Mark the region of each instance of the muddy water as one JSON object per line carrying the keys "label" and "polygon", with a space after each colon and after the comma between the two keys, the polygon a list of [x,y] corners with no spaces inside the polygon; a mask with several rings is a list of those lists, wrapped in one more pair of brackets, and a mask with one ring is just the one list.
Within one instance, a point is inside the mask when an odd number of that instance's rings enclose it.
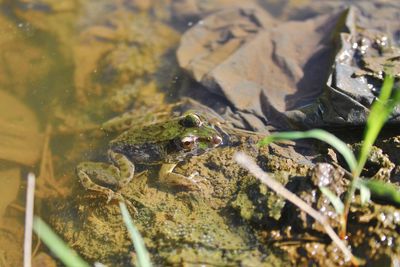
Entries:
{"label": "muddy water", "polygon": [[[340,2],[321,5],[307,1],[193,1],[152,0],[140,1],[72,1],[5,0],[1,2],[0,27],[0,176],[4,185],[0,188],[0,266],[21,266],[22,254],[25,179],[27,172],[33,171],[37,176],[35,213],[43,218],[72,247],[90,263],[101,262],[110,266],[129,266],[135,263],[135,255],[124,226],[116,202],[107,203],[105,196],[83,188],[75,172],[76,165],[83,161],[108,162],[107,153],[108,143],[123,130],[167,120],[180,110],[178,103],[182,96],[203,95],[203,91],[192,91],[193,84],[188,75],[179,68],[175,55],[182,34],[207,15],[234,5],[246,7],[257,3],[278,21],[301,20],[320,14],[326,14],[343,6]],[[318,227],[279,197],[269,191],[236,165],[232,159],[234,152],[239,150],[246,151],[266,170],[274,173],[278,180],[299,194],[311,204],[325,210],[336,226],[337,220],[333,209],[318,193],[316,185],[307,182],[315,171],[314,166],[323,157],[325,162],[331,153],[324,147],[308,143],[290,144],[259,149],[255,144],[260,137],[241,135],[232,138],[229,144],[179,164],[175,172],[188,176],[195,172],[199,173],[198,190],[167,186],[158,180],[158,166],[137,165],[137,172],[148,170],[120,191],[123,197],[134,205],[138,212],[133,214],[135,223],[142,233],[155,265],[220,266],[275,266],[312,263],[323,265],[330,264],[348,264],[333,245],[328,242]],[[354,233],[350,242],[362,257],[370,256],[375,262],[384,262],[398,253],[398,210],[389,205],[371,206],[353,212],[361,212],[364,216],[351,222]],[[378,160],[371,162],[371,175],[386,173],[381,179],[389,180],[391,171],[397,181],[400,173],[396,152],[399,147],[397,137],[388,136],[380,145],[384,151],[376,150]],[[38,240],[34,238],[34,261],[52,266],[56,260]],[[347,182],[340,173],[333,176],[340,181],[331,189],[340,194]],[[223,103],[219,95],[211,95],[210,99],[216,103]],[[365,239],[376,242],[363,251]],[[384,171],[373,171],[381,165]],[[357,228],[362,223],[365,228]]]}

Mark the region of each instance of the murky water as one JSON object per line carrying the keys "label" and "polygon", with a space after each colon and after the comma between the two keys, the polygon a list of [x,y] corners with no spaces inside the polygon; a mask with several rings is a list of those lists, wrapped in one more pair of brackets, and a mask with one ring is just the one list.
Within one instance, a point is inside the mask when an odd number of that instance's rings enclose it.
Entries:
{"label": "murky water", "polygon": [[[25,182],[27,172],[34,172],[37,178],[35,213],[45,219],[67,243],[90,262],[99,261],[114,266],[128,266],[135,261],[133,250],[121,220],[117,204],[107,203],[105,197],[84,189],[75,172],[75,167],[82,161],[108,162],[107,155],[108,143],[121,132],[121,120],[126,125],[122,128],[138,127],[170,118],[182,97],[205,98],[217,104],[215,110],[227,103],[220,95],[193,89],[195,84],[188,74],[178,64],[176,53],[183,33],[202,21],[209,14],[235,6],[248,7],[256,4],[276,20],[275,25],[288,20],[298,21],[339,10],[344,5],[336,1],[321,5],[305,1],[212,1],[132,0],[128,1],[68,0],[2,0],[0,6],[0,175],[3,183],[0,190],[0,266],[21,266],[23,229]],[[134,184],[122,189],[121,194],[140,211],[134,219],[140,230],[145,233],[146,243],[157,265],[220,266],[253,266],[282,265],[292,263],[282,251],[268,245],[270,234],[252,229],[268,223],[261,222],[265,211],[270,218],[279,219],[284,202],[275,196],[263,202],[262,212],[252,205],[248,195],[238,189],[238,185],[246,185],[250,192],[268,199],[266,191],[242,173],[230,158],[238,148],[225,147],[192,159],[177,168],[177,172],[188,175],[195,171],[208,181],[200,183],[200,192],[166,187],[157,180],[157,167],[138,166],[138,171],[149,170],[146,174],[135,179]],[[45,261],[51,266],[53,259],[47,258],[48,250],[34,238],[34,255],[36,262]],[[246,116],[247,124],[232,123],[237,127],[263,130],[258,121]],[[256,156],[252,141],[240,145],[240,149]],[[290,172],[297,168],[303,176],[311,166],[299,164],[285,171]],[[104,122],[124,114],[117,127]],[[282,181],[287,182],[286,174],[282,174]]]}

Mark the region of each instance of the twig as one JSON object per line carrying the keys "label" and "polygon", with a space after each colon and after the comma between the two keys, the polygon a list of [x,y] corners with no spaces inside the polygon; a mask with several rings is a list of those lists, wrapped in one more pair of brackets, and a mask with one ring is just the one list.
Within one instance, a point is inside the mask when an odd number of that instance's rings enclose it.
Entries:
{"label": "twig", "polygon": [[34,202],[35,180],[35,176],[32,172],[28,174],[27,183],[26,205],[25,218],[25,223],[24,246],[24,267],[31,267],[32,249],[32,230],[33,220]]}
{"label": "twig", "polygon": [[17,211],[22,212],[20,213],[25,213],[25,207],[22,206],[16,203],[12,203],[7,207],[15,209]]}
{"label": "twig", "polygon": [[58,196],[65,197],[66,193],[64,189],[65,187],[60,181],[55,179],[54,174],[53,164],[52,153],[50,146],[50,142],[52,135],[52,129],[51,125],[47,125],[44,137],[42,152],[41,161],[38,178],[37,179],[37,184],[36,197],[43,198],[47,197],[54,194],[54,191]]}
{"label": "twig", "polygon": [[361,263],[359,259],[354,256],[348,248],[342,241],[329,224],[327,218],[311,207],[299,197],[288,190],[278,182],[271,178],[248,156],[241,152],[239,152],[234,155],[234,158],[239,165],[246,169],[262,182],[278,194],[279,194],[291,202],[306,213],[313,218],[322,225],[326,232],[339,249],[341,249],[344,254],[346,258],[350,259],[354,265],[358,265]]}
{"label": "twig", "polygon": [[41,243],[41,242],[40,238],[37,238],[37,242],[34,249],[33,250],[32,254],[34,258],[36,256],[39,250]]}
{"label": "twig", "polygon": [[44,140],[43,145],[42,151],[41,162],[39,172],[39,177],[43,176],[44,172],[45,173],[47,162],[49,149],[49,145],[51,132],[51,126],[49,125],[47,125],[45,132]]}

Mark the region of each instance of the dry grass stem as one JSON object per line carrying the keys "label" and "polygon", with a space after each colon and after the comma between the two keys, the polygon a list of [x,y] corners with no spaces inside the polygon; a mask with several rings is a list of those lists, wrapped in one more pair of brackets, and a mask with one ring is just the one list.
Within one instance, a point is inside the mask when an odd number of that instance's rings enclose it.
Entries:
{"label": "dry grass stem", "polygon": [[51,139],[52,133],[52,129],[50,125],[48,125],[45,132],[44,141],[42,152],[39,174],[37,181],[37,185],[36,196],[40,198],[47,198],[51,196],[57,196],[64,197],[69,194],[68,188],[64,184],[65,181],[61,180],[56,180],[54,176],[53,162],[53,158],[51,150],[49,144]]}
{"label": "dry grass stem", "polygon": [[355,257],[351,252],[344,242],[342,241],[329,224],[327,218],[311,207],[299,197],[288,190],[282,185],[280,183],[269,177],[269,175],[262,170],[250,157],[243,153],[239,152],[235,154],[234,158],[237,163],[247,170],[262,182],[278,194],[282,196],[291,202],[306,213],[313,218],[322,225],[326,232],[339,249],[343,252],[346,258],[351,260],[354,265],[360,265],[360,260]]}
{"label": "dry grass stem", "polygon": [[28,174],[27,183],[26,203],[25,222],[24,245],[24,267],[29,267],[31,266],[32,258],[32,230],[33,222],[34,202],[35,180],[35,176],[32,172]]}

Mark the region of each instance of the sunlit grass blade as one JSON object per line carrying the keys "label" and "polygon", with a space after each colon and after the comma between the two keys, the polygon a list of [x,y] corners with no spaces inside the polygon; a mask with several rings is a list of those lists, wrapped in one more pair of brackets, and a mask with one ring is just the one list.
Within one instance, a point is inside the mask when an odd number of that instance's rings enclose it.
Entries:
{"label": "sunlit grass blade", "polygon": [[389,183],[386,183],[382,181],[376,180],[372,180],[358,179],[357,183],[357,187],[364,186],[366,187],[371,191],[372,195],[392,202],[398,204],[396,205],[400,205],[400,192],[399,188]]}
{"label": "sunlit grass blade", "polygon": [[324,195],[326,196],[333,206],[338,214],[342,214],[344,210],[344,205],[340,198],[336,196],[333,192],[326,187],[321,187],[323,186],[319,187],[319,188]]}
{"label": "sunlit grass blade", "polygon": [[[371,193],[370,189],[366,186],[363,184],[359,184],[358,189],[359,187],[360,192],[361,204],[364,205],[370,201]],[[360,179],[357,179],[357,183],[358,181]]]}
{"label": "sunlit grass blade", "polygon": [[259,142],[259,145],[266,145],[272,142],[282,140],[291,140],[309,138],[313,138],[327,143],[337,150],[343,157],[346,161],[351,171],[352,171],[356,168],[357,164],[356,160],[352,152],[345,143],[332,134],[328,132],[321,129],[316,129],[303,132],[297,131],[289,132],[285,132],[273,134],[266,137]]}
{"label": "sunlit grass blade", "polygon": [[36,233],[40,238],[47,246],[66,266],[75,267],[89,267],[90,265],[81,258],[75,251],[68,247],[66,243],[43,221],[38,217],[35,216],[33,224],[33,228]]}
{"label": "sunlit grass blade", "polygon": [[328,132],[318,129],[302,132],[286,132],[273,134],[260,141],[258,145],[266,145],[272,142],[282,140],[292,140],[306,138],[312,138],[320,140],[327,143],[337,150],[343,157],[347,163],[351,172],[352,178],[350,185],[347,191],[343,209],[341,208],[338,200],[329,190],[324,193],[334,203],[336,211],[342,210],[341,219],[340,235],[343,239],[346,234],[347,218],[351,201],[354,195],[356,188],[360,190],[363,203],[368,202],[371,194],[372,193],[378,196],[384,196],[397,203],[400,199],[400,194],[394,186],[380,182],[374,181],[361,183],[359,178],[370,153],[371,148],[383,126],[390,116],[394,109],[400,102],[400,89],[396,89],[394,93],[392,93],[394,82],[394,77],[387,75],[384,81],[379,98],[373,104],[367,120],[364,136],[363,144],[360,151],[359,156],[357,161],[352,151],[348,148],[346,144],[336,137]]}
{"label": "sunlit grass blade", "polygon": [[[364,140],[359,154],[356,168],[352,170],[352,174],[353,178],[346,195],[344,211],[341,220],[341,226],[340,235],[344,238],[346,231],[347,217],[349,212],[350,204],[355,192],[356,187],[359,188],[362,194],[362,201],[366,200],[367,192],[362,186],[357,186],[361,173],[368,158],[371,148],[375,141],[384,124],[387,120],[395,107],[400,101],[400,93],[397,89],[392,100],[391,98],[394,81],[394,77],[387,75],[382,86],[379,98],[373,104],[369,115],[367,119],[366,127],[364,133]],[[372,193],[374,193],[374,189],[367,186]]]}
{"label": "sunlit grass blade", "polygon": [[139,232],[132,222],[132,219],[125,204],[121,202],[119,203],[124,222],[127,228],[133,244],[134,245],[137,257],[137,265],[141,267],[151,267],[152,265],[151,263],[149,254],[146,248],[143,240]]}
{"label": "sunlit grass blade", "polygon": [[364,135],[363,143],[358,157],[358,163],[354,173],[353,174],[354,176],[359,177],[366,162],[370,152],[371,148],[383,126],[389,117],[395,106],[399,104],[400,98],[400,93],[397,91],[394,97],[390,99],[391,94],[394,82],[394,78],[391,76],[386,76],[386,77],[382,86],[379,98],[372,105],[369,116],[368,116],[365,130]]}

